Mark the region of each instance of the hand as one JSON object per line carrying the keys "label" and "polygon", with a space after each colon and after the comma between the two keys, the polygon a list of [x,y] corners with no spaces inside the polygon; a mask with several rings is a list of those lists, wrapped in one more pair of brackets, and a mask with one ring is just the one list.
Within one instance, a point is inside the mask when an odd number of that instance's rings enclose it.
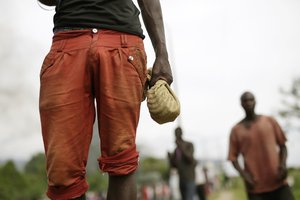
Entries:
{"label": "hand", "polygon": [[176,139],[175,144],[176,142],[177,147],[180,149],[182,149],[183,145],[183,141],[181,140]]}
{"label": "hand", "polygon": [[288,172],[286,166],[282,165],[280,167],[279,165],[278,172],[278,177],[277,177],[279,181],[286,179],[287,177]]}
{"label": "hand", "polygon": [[164,57],[157,57],[155,60],[152,70],[152,74],[151,79],[149,85],[151,87],[160,79],[165,80],[170,86],[173,81],[173,78],[171,68],[168,59]]}
{"label": "hand", "polygon": [[246,187],[249,189],[253,189],[255,185],[255,182],[250,174],[246,172],[243,172],[241,175],[244,180],[246,184]]}
{"label": "hand", "polygon": [[167,152],[168,158],[171,158],[172,156],[173,155],[169,152]]}

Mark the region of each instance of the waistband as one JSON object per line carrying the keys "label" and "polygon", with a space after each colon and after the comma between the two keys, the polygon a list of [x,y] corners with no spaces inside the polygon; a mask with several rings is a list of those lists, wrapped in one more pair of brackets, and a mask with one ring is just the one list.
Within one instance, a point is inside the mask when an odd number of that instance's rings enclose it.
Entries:
{"label": "waistband", "polygon": [[132,46],[139,47],[137,46],[144,48],[143,42],[142,38],[136,35],[120,32],[112,30],[103,29],[89,28],[80,28],[78,29],[74,28],[68,29],[70,28],[65,28],[61,29],[57,29],[54,33],[53,40],[52,49],[64,49],[66,48],[70,50],[76,49],[93,47],[100,46],[120,48],[125,47],[134,47]]}
{"label": "waistband", "polygon": [[54,28],[53,32],[55,33],[67,31],[78,30],[84,30],[89,28],[77,27],[57,27],[55,28]]}

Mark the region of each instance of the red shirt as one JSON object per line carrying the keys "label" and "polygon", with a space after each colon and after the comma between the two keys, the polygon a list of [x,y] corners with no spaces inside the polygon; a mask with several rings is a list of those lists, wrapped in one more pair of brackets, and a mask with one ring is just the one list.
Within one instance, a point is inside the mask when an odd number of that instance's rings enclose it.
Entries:
{"label": "red shirt", "polygon": [[251,125],[248,129],[241,123],[239,123],[232,128],[230,136],[230,144],[229,149],[228,160],[233,161],[237,160],[237,159],[240,154],[243,156],[244,164],[245,171],[249,173],[253,177],[255,184],[254,189],[247,191],[251,193],[255,193],[268,192],[274,190],[286,183],[286,181],[278,181],[277,177],[278,173],[279,161],[279,150],[278,145],[284,145],[286,141],[286,138],[282,130],[279,125],[274,118],[266,116],[259,116]]}

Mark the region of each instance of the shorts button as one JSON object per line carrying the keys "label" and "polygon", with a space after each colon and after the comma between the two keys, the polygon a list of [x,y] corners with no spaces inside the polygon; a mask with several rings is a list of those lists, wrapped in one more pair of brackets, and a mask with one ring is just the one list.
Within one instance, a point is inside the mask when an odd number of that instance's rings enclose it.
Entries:
{"label": "shorts button", "polygon": [[93,28],[92,31],[93,33],[97,33],[99,31],[95,28]]}
{"label": "shorts button", "polygon": [[133,61],[134,60],[133,56],[130,55],[128,58],[129,61]]}

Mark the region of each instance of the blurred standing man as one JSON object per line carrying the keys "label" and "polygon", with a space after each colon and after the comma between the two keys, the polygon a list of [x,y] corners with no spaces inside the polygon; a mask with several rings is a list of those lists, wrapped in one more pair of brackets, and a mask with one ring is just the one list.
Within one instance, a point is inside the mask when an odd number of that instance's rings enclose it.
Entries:
{"label": "blurred standing man", "polygon": [[176,147],[173,153],[168,152],[168,155],[171,167],[173,167],[177,169],[179,176],[179,187],[182,199],[183,200],[193,200],[195,193],[195,170],[196,162],[193,156],[194,150],[193,144],[190,142],[184,141],[182,137],[182,130],[179,126],[175,130],[176,143]]}
{"label": "blurred standing man", "polygon": [[[131,0],[38,0],[43,4],[50,6],[56,6],[56,12],[54,16],[54,35],[51,49],[43,63],[40,76],[40,112],[43,138],[47,162],[48,188],[47,194],[52,200],[85,199],[85,193],[89,188],[85,177],[88,152],[92,136],[92,129],[95,118],[95,108],[94,101],[96,98],[99,130],[101,145],[101,156],[99,160],[99,166],[101,170],[109,174],[108,200],[133,200],[137,198],[136,184],[134,175],[138,165],[138,155],[135,142],[137,125],[139,120],[140,106],[143,99],[143,91],[147,81],[146,56],[143,44],[144,37],[139,18],[140,12]],[[144,23],[150,37],[156,56],[153,66],[152,77],[149,84],[153,86],[158,79],[162,79],[171,84],[172,80],[172,75],[167,53],[162,14],[159,0],[137,0]]]}
{"label": "blurred standing man", "polygon": [[[286,180],[287,174],[286,160],[287,156],[287,149],[285,145],[286,138],[281,128],[275,119],[271,117],[262,115],[257,115],[255,112],[255,106],[256,102],[253,94],[249,92],[244,92],[241,97],[241,105],[245,112],[245,118],[233,127],[231,131],[229,151],[228,158],[244,180],[246,187],[249,200],[295,200],[288,185]],[[241,167],[238,161],[238,156],[241,154],[244,160],[244,168]]]}

